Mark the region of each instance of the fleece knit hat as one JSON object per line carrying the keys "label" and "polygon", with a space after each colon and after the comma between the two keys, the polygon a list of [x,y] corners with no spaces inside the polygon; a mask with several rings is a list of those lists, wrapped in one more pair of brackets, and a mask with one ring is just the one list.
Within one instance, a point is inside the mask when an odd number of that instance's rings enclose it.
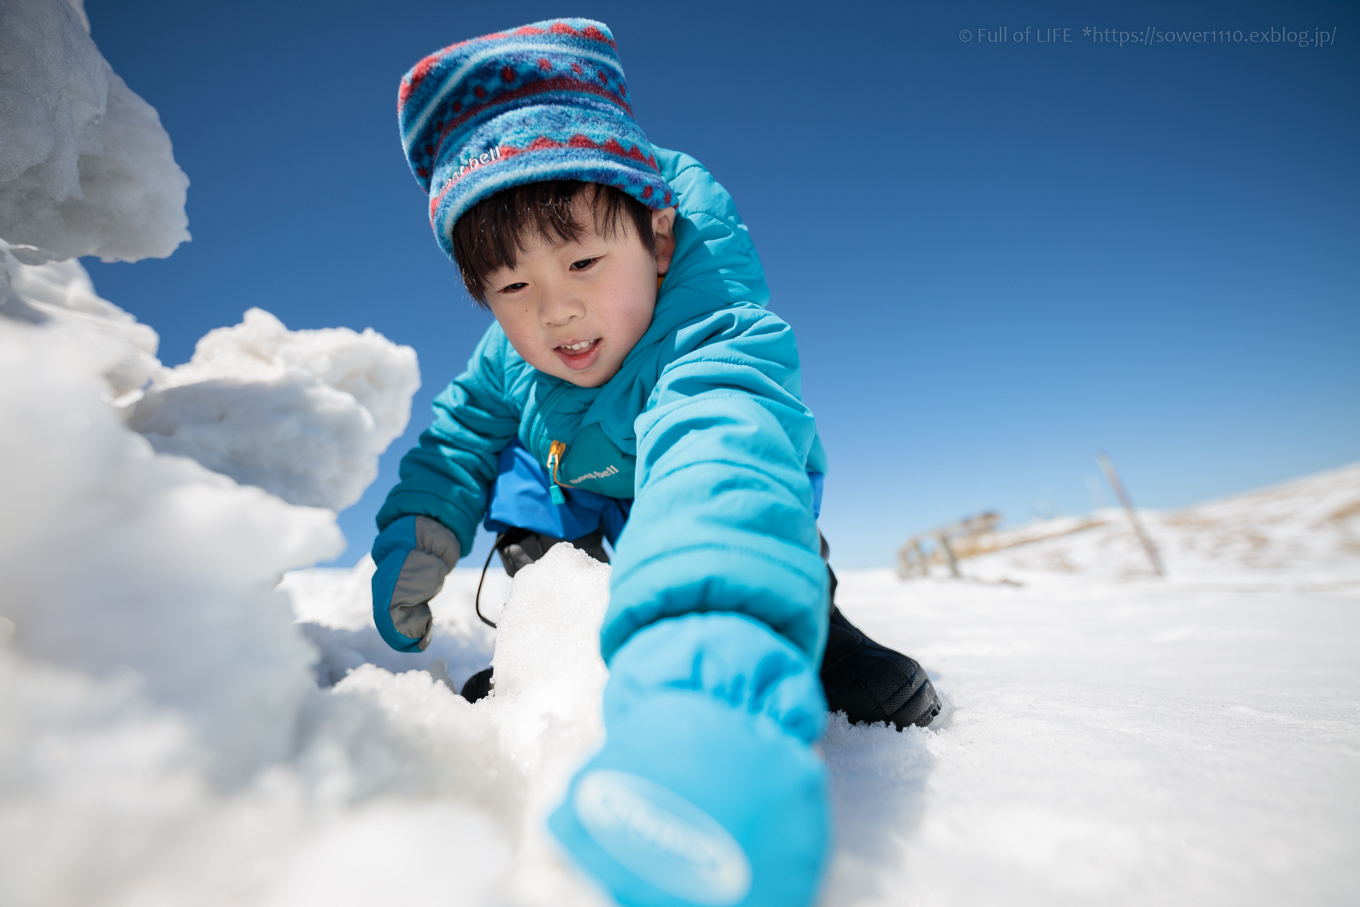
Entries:
{"label": "fleece knit hat", "polygon": [[423,59],[402,80],[397,103],[403,146],[416,179],[429,194],[429,218],[440,247],[452,258],[452,229],[460,216],[483,199],[515,185],[566,178],[615,186],[654,210],[672,204],[671,190],[660,174],[651,145],[633,118],[628,91],[612,35],[604,24],[584,19],[562,19],[540,22],[454,44]]}

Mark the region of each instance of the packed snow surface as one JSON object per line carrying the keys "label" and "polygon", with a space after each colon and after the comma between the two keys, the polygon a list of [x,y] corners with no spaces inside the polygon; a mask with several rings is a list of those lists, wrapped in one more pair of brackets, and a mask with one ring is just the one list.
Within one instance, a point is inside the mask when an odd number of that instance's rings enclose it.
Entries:
{"label": "packed snow surface", "polygon": [[[853,727],[836,717],[821,748],[833,775],[839,841],[823,905],[934,904],[1355,903],[1360,887],[1360,664],[1360,464],[1173,513],[1142,512],[1143,521],[1166,555],[1168,577],[1156,579],[1121,512],[1085,518],[1111,520],[1104,528],[1064,536],[1071,519],[1025,527],[1039,541],[963,562],[964,580],[931,578],[903,583],[888,570],[842,572],[839,605],[870,635],[923,660],[947,706],[929,730]],[[437,628],[431,651],[416,657],[386,652],[364,613],[370,564],[352,570],[291,573],[284,584],[310,637],[321,646],[322,680],[372,654],[391,671],[403,661],[459,683],[491,655],[491,640],[471,614],[476,572],[457,570],[434,606]],[[494,652],[519,644],[518,633],[544,634],[543,651],[549,659],[597,661],[595,654],[553,645],[558,627],[509,622],[521,600],[517,579]],[[507,580],[497,571],[483,601],[503,601]],[[565,585],[580,566],[545,562]],[[539,857],[520,852],[511,859],[527,873]]]}

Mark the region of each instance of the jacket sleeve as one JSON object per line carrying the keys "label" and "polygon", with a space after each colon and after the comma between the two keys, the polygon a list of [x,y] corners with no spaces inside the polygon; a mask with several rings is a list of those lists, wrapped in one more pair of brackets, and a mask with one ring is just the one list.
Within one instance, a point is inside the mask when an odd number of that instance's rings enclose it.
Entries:
{"label": "jacket sleeve", "polygon": [[421,515],[434,518],[454,532],[464,553],[471,550],[476,529],[486,510],[490,487],[496,475],[498,453],[512,442],[518,431],[519,415],[505,395],[505,363],[510,348],[503,332],[494,323],[477,346],[466,370],[433,401],[434,423],[420,435],[419,443],[404,456],[399,467],[400,482],[390,492],[376,519],[380,531],[402,516]]}
{"label": "jacket sleeve", "polygon": [[[816,438],[815,420],[800,398],[799,363],[792,329],[778,317],[755,304],[725,305],[678,331],[674,348],[637,422],[637,471],[635,504],[618,546],[611,582],[611,601],[600,639],[606,661],[638,629],[665,618],[706,611],[737,612],[757,619],[792,642],[816,665],[820,660],[827,628],[827,570],[822,560],[806,463]],[[704,282],[668,288],[671,293],[704,293]],[[703,215],[690,218],[690,229],[705,232]]]}

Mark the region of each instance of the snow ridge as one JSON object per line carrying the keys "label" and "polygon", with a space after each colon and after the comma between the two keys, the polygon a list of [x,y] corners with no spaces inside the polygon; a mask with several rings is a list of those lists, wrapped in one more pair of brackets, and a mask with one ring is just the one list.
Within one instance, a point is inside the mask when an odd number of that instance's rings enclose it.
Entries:
{"label": "snow ridge", "polygon": [[158,371],[130,416],[130,427],[146,436],[159,452],[187,456],[242,483],[256,485],[292,503],[340,510],[356,502],[376,477],[378,456],[406,429],[412,396],[420,385],[415,350],[392,343],[369,328],[360,334],[346,328],[290,331],[270,313],[252,307],[238,326],[213,330],[200,340],[191,361],[183,365]]}
{"label": "snow ridge", "polygon": [[188,180],[174,161],[171,144],[155,110],[114,74],[89,36],[82,5],[44,0],[7,0],[0,8],[0,122],[6,127],[0,147],[0,236],[11,243],[36,246],[64,259],[93,254],[107,261],[165,257],[189,237],[184,209]]}

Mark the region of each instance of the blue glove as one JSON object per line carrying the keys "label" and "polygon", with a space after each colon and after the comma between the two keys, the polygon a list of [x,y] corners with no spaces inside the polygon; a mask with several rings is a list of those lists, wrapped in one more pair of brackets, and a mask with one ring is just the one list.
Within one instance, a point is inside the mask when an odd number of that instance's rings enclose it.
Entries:
{"label": "blue glove", "polygon": [[425,650],[432,636],[432,618],[428,603],[441,589],[448,572],[456,565],[460,552],[459,542],[452,532],[440,522],[425,516],[404,516],[392,522],[378,535],[371,552],[377,568],[372,580],[372,594],[374,621],[381,636],[392,648],[406,653]]}
{"label": "blue glove", "polygon": [[830,819],[826,770],[809,745],[819,738],[825,722],[825,706],[816,669],[800,651],[757,620],[719,611],[664,620],[638,631],[614,656],[604,694],[605,745],[574,778],[563,802],[550,817],[547,825],[571,857],[627,907],[676,907],[680,905],[798,907],[814,901],[828,852]]}

